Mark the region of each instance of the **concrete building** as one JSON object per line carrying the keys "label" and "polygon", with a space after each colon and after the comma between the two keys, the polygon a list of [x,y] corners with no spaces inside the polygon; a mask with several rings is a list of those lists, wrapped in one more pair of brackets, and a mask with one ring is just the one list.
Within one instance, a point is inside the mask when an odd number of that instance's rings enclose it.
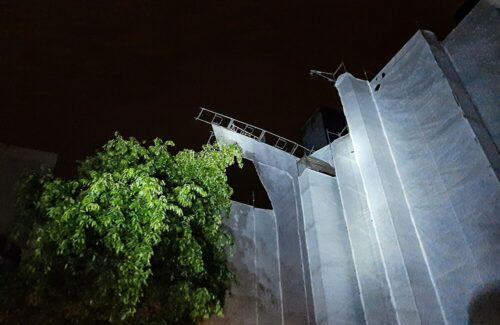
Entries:
{"label": "concrete building", "polygon": [[225,318],[213,318],[206,323],[251,324],[467,324],[472,316],[468,311],[481,310],[481,316],[491,320],[495,310],[482,309],[476,305],[484,296],[498,299],[500,276],[500,9],[491,2],[481,1],[442,43],[430,31],[418,31],[371,81],[358,79],[347,73],[340,76],[334,84],[340,96],[350,132],[308,156],[330,164],[335,170],[334,176],[319,172],[302,164],[299,158],[283,150],[284,146],[262,142],[263,136],[254,136],[243,129],[212,123],[218,142],[239,144],[247,161],[252,161],[272,203],[273,210],[265,210],[234,202],[229,225],[236,236],[237,250],[232,262],[239,279],[227,301]]}
{"label": "concrete building", "polygon": [[57,159],[57,155],[53,153],[7,145],[0,143],[0,231],[0,235],[7,235],[15,217],[16,193],[16,184],[20,177],[26,172],[33,169],[37,169],[43,166],[50,168],[54,167]]}

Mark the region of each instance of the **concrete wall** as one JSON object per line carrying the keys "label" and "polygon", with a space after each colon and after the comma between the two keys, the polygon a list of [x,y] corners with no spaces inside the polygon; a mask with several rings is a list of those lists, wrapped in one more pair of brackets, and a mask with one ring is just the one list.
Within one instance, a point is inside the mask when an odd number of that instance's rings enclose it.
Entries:
{"label": "concrete wall", "polygon": [[[492,300],[483,305],[479,302],[492,293],[498,296],[500,279],[500,157],[498,149],[500,130],[500,39],[499,10],[482,1],[442,44],[428,31],[418,31],[372,81],[360,80],[347,73],[339,77],[336,83],[351,133],[311,154],[335,166],[336,178],[297,165],[298,159],[278,149],[216,126],[214,130],[219,141],[241,145],[245,158],[253,161],[273,206],[282,298],[282,324],[468,324],[468,308],[488,313],[484,309]],[[257,321],[257,316],[240,315],[236,323]],[[270,274],[276,270],[272,257],[265,263]],[[238,303],[232,310],[249,308]],[[250,300],[247,306],[258,306],[257,302]],[[245,260],[239,264],[250,264]]]}
{"label": "concrete wall", "polygon": [[500,192],[498,178],[498,133],[500,129],[499,84],[500,50],[499,23],[500,11],[483,1],[472,12],[441,45],[432,33],[421,30],[405,45],[371,82],[356,79],[349,75],[341,76],[336,85],[341,97],[351,134],[315,152],[313,156],[334,164],[336,171],[366,322],[371,323],[464,324],[468,322],[468,308],[484,291],[497,292],[500,279]]}
{"label": "concrete wall", "polygon": [[[465,88],[447,54],[431,32],[418,32],[382,70],[371,83],[343,74],[336,83],[349,125],[355,159],[360,173],[391,294],[391,298],[399,323],[460,324],[468,322],[467,307],[481,289],[500,280],[500,235],[499,184],[494,168],[497,164],[498,154],[495,149],[485,121],[479,117],[476,105],[471,101],[470,90]],[[339,182],[342,194],[343,185]]]}
{"label": "concrete wall", "polygon": [[[439,44],[428,31],[416,34],[383,70],[385,77],[371,82],[372,93],[383,129],[412,218],[446,319],[451,323],[465,322],[467,318],[467,306],[477,291],[483,287],[500,279],[500,235],[499,184],[493,168],[497,163],[498,154],[491,145],[485,144],[488,140],[485,124],[476,118],[471,120],[471,110],[476,108],[468,102],[469,92],[464,91],[457,82],[453,66],[449,65]],[[381,84],[379,90],[374,91],[377,84]]]}
{"label": "concrete wall", "polygon": [[479,2],[469,15],[447,36],[443,43],[444,47],[452,62],[454,67],[472,100],[495,143],[497,152],[500,145],[500,66],[499,62],[500,52],[500,5],[497,0],[497,8],[490,3],[494,2],[484,0]]}
{"label": "concrete wall", "polygon": [[367,196],[361,177],[350,135],[347,135],[333,142],[328,149],[332,151],[340,195],[352,252],[364,315],[365,324],[397,324],[394,306],[391,301],[390,289],[382,258],[382,255],[373,223],[373,219],[368,207]]}
{"label": "concrete wall", "polygon": [[335,178],[306,168],[299,178],[305,224],[305,231],[310,268],[316,320],[316,324],[360,324],[364,322],[364,317],[348,234],[337,183]]}
{"label": "concrete wall", "polygon": [[435,324],[441,316],[440,311],[433,307],[439,305],[429,276],[427,272],[424,257],[419,247],[418,237],[413,227],[411,217],[386,138],[385,137],[368,82],[355,79],[349,75],[344,75],[338,80],[336,85],[339,91],[349,127],[357,164],[361,173],[361,177],[381,253],[382,260],[389,285],[392,301],[398,322],[402,324]]}
{"label": "concrete wall", "polygon": [[214,125],[213,130],[218,142],[224,143],[237,143],[242,149],[244,158],[253,162],[260,179],[270,199],[277,221],[278,243],[280,258],[280,265],[282,284],[283,310],[283,319],[285,324],[313,324],[315,319],[310,276],[310,271],[304,232],[304,220],[302,212],[297,164],[298,158],[271,146],[218,126]]}
{"label": "concrete wall", "polygon": [[283,304],[281,288],[281,277],[279,261],[280,260],[277,239],[276,216],[272,210],[260,209],[233,201],[230,216],[226,223],[235,238],[234,252],[229,262],[231,270],[236,274],[236,281],[232,286],[226,300],[224,317],[213,317],[202,324],[283,324]]}

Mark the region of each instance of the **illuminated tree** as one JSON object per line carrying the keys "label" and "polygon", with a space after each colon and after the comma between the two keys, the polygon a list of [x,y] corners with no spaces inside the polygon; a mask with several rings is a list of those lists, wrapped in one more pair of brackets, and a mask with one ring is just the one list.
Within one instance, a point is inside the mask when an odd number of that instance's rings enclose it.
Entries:
{"label": "illuminated tree", "polygon": [[225,295],[233,278],[227,266],[228,251],[232,241],[222,224],[229,210],[232,190],[227,183],[226,169],[236,161],[241,166],[240,150],[234,146],[207,145],[199,152],[184,150],[172,155],[168,150],[174,143],[157,139],[149,147],[132,138],[127,140],[116,134],[95,156],[80,162],[76,178],[68,180],[57,179],[47,172],[31,173],[20,186],[18,203],[19,217],[10,239],[20,247],[21,255],[18,267],[9,267],[5,260],[0,260],[2,284],[0,295],[0,322],[61,323],[131,323],[186,324],[221,313]]}

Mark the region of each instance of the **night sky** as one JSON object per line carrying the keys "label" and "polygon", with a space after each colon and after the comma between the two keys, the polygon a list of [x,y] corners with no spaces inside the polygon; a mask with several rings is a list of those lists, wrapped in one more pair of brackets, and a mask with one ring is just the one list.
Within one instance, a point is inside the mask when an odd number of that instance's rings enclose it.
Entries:
{"label": "night sky", "polygon": [[[418,29],[431,29],[442,40],[456,24],[454,16],[464,0],[378,1],[145,1],[0,1],[0,142],[58,153],[57,174],[65,177],[74,173],[75,161],[92,154],[118,131],[124,135],[146,140],[158,137],[173,140],[179,148],[198,148],[209,139],[210,127],[193,119],[200,105],[258,126],[296,141],[300,141],[300,127],[319,105],[335,108],[340,106],[335,89],[327,81],[309,76],[310,68],[332,72],[343,60],[351,74],[363,78],[363,69],[372,74],[378,72]],[[249,182],[237,189],[236,199],[248,202],[253,184]],[[245,176],[238,175],[231,182],[241,183]]]}

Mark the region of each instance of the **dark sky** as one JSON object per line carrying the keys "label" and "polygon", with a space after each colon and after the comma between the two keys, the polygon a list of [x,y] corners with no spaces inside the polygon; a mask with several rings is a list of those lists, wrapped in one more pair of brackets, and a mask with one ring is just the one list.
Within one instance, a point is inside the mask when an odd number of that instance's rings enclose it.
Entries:
{"label": "dark sky", "polygon": [[145,1],[25,1],[0,1],[0,142],[59,153],[57,173],[64,176],[71,174],[75,161],[91,154],[117,131],[125,135],[147,140],[156,137],[172,139],[179,147],[199,148],[209,137],[209,127],[193,119],[200,105],[258,126],[294,140],[300,140],[300,126],[320,104],[333,107],[340,105],[332,85],[320,79],[311,79],[308,73],[311,68],[332,72],[343,59],[350,72],[359,77],[363,76],[363,69],[377,73],[418,29],[432,30],[441,40],[455,26],[453,16],[464,0],[378,1],[355,0],[347,1]]}

